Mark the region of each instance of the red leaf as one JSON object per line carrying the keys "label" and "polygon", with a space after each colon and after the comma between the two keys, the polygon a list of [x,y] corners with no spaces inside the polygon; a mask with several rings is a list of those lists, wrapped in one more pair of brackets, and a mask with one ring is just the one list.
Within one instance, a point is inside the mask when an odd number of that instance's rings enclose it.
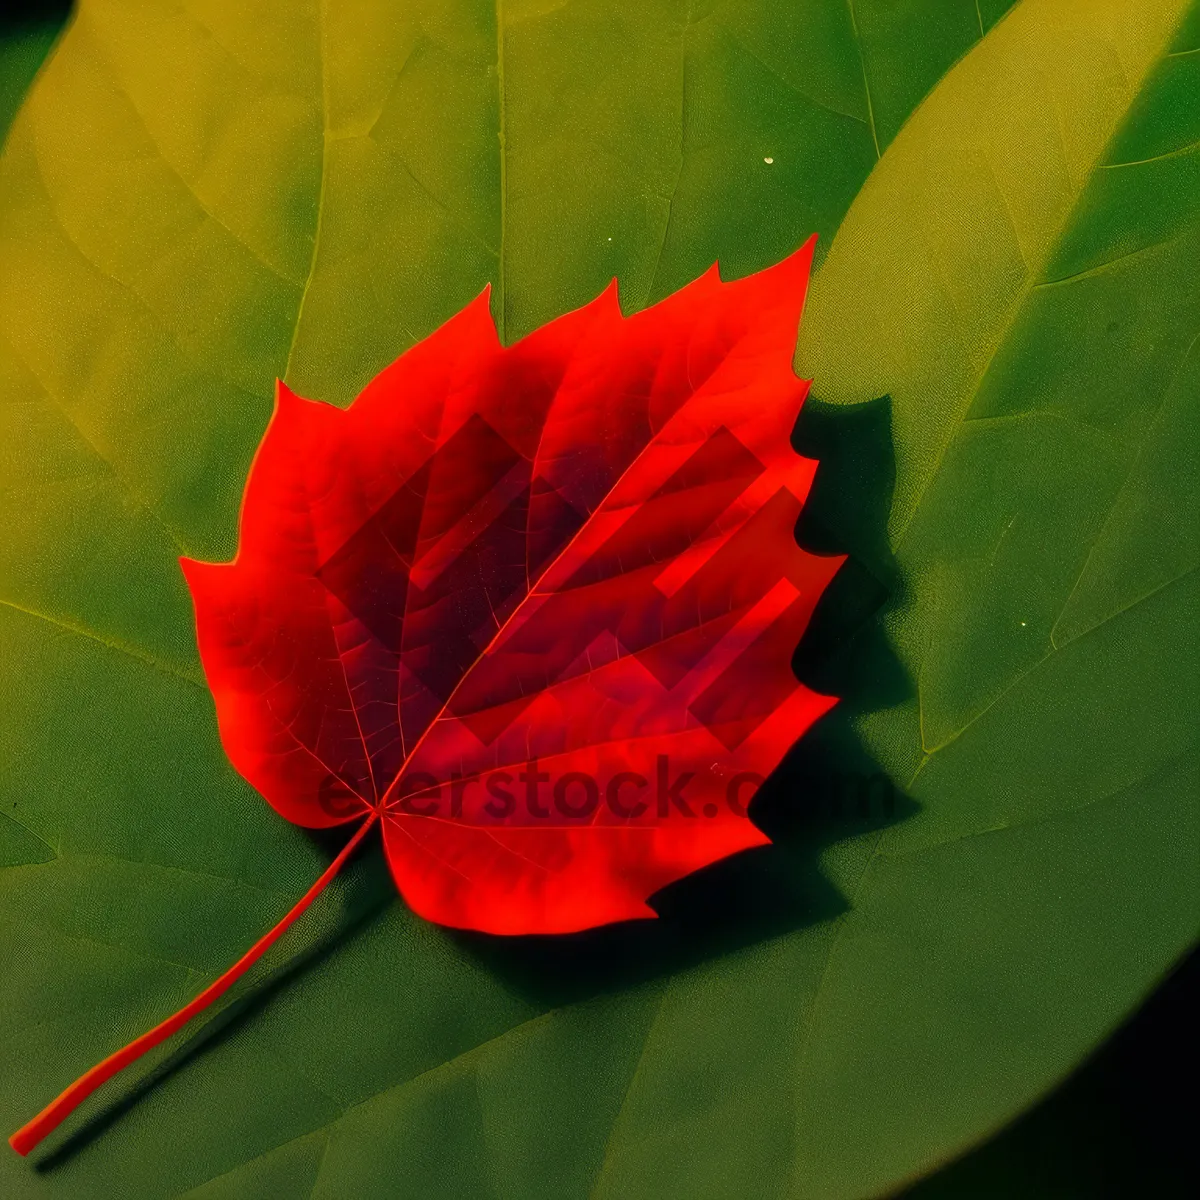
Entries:
{"label": "red leaf", "polygon": [[237,558],[227,565],[182,561],[195,603],[200,650],[229,758],[284,818],[310,828],[362,821],[353,842],[283,921],[190,1005],[87,1073],[10,1140],[25,1154],[99,1084],[176,1030],[230,986],[303,911],[377,819],[396,884],[414,911],[441,924],[505,934],[558,933],[654,914],[646,899],[669,882],[766,839],[745,815],[745,803],[799,735],[835,702],[798,684],[789,662],[819,596],[842,561],[802,552],[793,531],[817,464],[796,456],[788,440],[808,387],[790,366],[812,257],[812,241],[776,267],[728,285],[713,270],[653,308],[623,319],[615,288],[505,349],[490,319],[487,292],[379,375],[346,410],[299,398],[279,383],[276,409],[246,483]]}
{"label": "red leaf", "polygon": [[653,914],[646,897],[694,869],[766,840],[744,814],[744,803],[801,732],[832,703],[797,684],[789,662],[815,603],[840,561],[802,552],[792,533],[816,464],[796,456],[788,440],[807,388],[791,367],[813,243],[772,269],[728,285],[714,269],[664,302],[625,320],[613,286],[593,302],[504,349],[490,319],[487,292],[388,368],[346,410],[297,398],[284,385],[246,487],[238,555],[231,564],[183,563],[195,602],[200,648],[229,758],[283,817],[306,826],[329,826],[380,811],[387,857],[403,897],[418,914],[442,924],[506,934],[557,933]]}

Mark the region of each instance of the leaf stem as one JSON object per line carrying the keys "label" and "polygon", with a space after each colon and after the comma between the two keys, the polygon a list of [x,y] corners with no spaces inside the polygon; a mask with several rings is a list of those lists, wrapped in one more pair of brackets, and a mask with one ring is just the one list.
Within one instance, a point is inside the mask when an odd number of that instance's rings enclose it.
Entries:
{"label": "leaf stem", "polygon": [[180,1010],[93,1067],[68,1087],[42,1111],[9,1138],[10,1145],[21,1156],[27,1155],[89,1096],[104,1083],[153,1048],[171,1036],[216,1000],[258,961],[261,957],[304,912],[337,874],[373,825],[379,812],[373,811],[325,871],[282,919],[216,980]]}

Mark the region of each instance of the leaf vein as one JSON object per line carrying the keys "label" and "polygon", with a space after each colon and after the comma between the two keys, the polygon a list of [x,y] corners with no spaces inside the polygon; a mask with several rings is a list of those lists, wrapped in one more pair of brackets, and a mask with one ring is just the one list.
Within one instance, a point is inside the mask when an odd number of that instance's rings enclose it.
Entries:
{"label": "leaf vein", "polygon": [[315,276],[326,204],[330,141],[327,55],[325,45],[326,14],[324,0],[314,0],[317,20],[317,46],[320,63],[322,144],[320,179],[318,186],[315,226],[309,268],[297,307],[283,375],[285,382],[290,380],[304,312]]}
{"label": "leaf vein", "polygon": [[854,4],[854,0],[846,0],[854,38],[857,48],[868,115],[868,122],[871,132],[877,160],[882,156],[876,128],[875,118],[867,70],[864,47],[858,26]]}
{"label": "leaf vein", "polygon": [[37,619],[70,633],[89,639],[109,649],[123,654],[170,676],[181,680],[202,690],[207,690],[204,682],[201,678],[158,658],[139,646],[121,641],[76,623],[0,597],[0,605],[12,610]]}

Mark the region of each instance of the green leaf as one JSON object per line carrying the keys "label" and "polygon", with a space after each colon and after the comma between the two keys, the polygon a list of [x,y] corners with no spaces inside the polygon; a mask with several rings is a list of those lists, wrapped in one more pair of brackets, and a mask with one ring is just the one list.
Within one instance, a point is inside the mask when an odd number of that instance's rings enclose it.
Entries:
{"label": "green leaf", "polygon": [[414,920],[395,899],[376,855],[338,884],[272,954],[269,971],[140,1087],[126,1080],[89,1106],[99,1120],[44,1169],[0,1159],[4,1195],[421,1195],[873,1195],[986,1134],[1068,1069],[1157,978],[1195,930],[1187,715],[1195,709],[1194,532],[1196,358],[1184,359],[1197,212],[1182,154],[1126,170],[1099,170],[1101,156],[1156,157],[1197,139],[1179,70],[1196,39],[1161,59],[1183,3],[1027,0],[1001,21],[1001,3],[701,4],[583,0],[323,5],[87,0],[14,124],[0,169],[0,643],[5,669],[0,697],[0,1004],[5,1014],[0,1116],[13,1129],[78,1073],[178,1006],[272,924],[328,861],[325,849],[275,816],[232,772],[220,749],[175,555],[229,556],[245,471],[268,417],[275,374],[304,394],[345,404],[375,372],[492,282],[496,317],[509,342],[619,278],[626,312],[671,291],[719,258],[727,277],[766,266],[817,230],[833,248],[817,277],[804,353],[827,401],[893,396],[898,477],[892,541],[912,594],[890,629],[922,697],[861,720],[869,747],[921,805],[911,818],[828,851],[822,864],[851,905],[814,904],[774,934],[702,959],[668,948],[657,972],[586,957],[624,941],[539,953],[458,938]]}
{"label": "green leaf", "polygon": [[[887,620],[913,684],[912,700],[862,721],[863,737],[921,808],[917,816],[884,832],[857,887],[814,1026],[816,1062],[800,1085],[810,1100],[804,1139],[814,1156],[888,1153],[887,1140],[910,1140],[920,1102],[929,1135],[966,1137],[1052,1082],[1145,991],[1196,936],[1197,638],[1200,472],[1200,77],[1200,5],[1170,41],[1179,5],[1074,5],[1070,22],[1052,5],[1024,4],[943,81],[895,142],[846,217],[814,288],[798,356],[822,400],[846,405],[889,394],[897,448],[897,481],[889,537],[906,595]],[[886,993],[912,1018],[856,1066],[857,1084],[833,1076],[864,1044],[867,1005]],[[835,1176],[849,1194],[854,1169],[830,1163]]]}
{"label": "green leaf", "polygon": [[61,22],[52,15],[38,19],[21,20],[19,15],[15,18],[0,19],[0,146],[2,146],[9,127],[31,82],[54,42],[60,31]]}

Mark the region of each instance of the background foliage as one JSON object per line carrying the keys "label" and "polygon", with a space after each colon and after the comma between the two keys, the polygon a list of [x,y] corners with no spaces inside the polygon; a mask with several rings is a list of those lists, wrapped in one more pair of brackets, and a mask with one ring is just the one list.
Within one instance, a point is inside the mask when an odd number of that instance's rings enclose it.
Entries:
{"label": "background foliage", "polygon": [[[1193,940],[1196,924],[1195,579],[1200,8],[1183,0],[750,4],[529,0],[296,5],[87,0],[14,123],[0,169],[0,471],[2,481],[0,883],[4,1032],[0,1117],[13,1126],[97,1058],[180,1004],[283,912],[331,849],[277,820],[222,758],[175,555],[229,556],[245,469],[266,421],[273,378],[337,404],[490,281],[506,341],[594,295],[616,273],[626,312],[667,294],[719,258],[726,278],[772,263],[816,229],[821,257],[797,362],[817,383],[798,440],[824,464],[802,538],[855,556],[799,657],[803,674],[847,700],[758,808],[782,849],[673,890],[658,927],[518,946],[446,934],[408,916],[374,855],[363,860],[230,1006],[149,1074],[117,1086],[35,1170],[11,1157],[0,1164],[5,1195],[239,1195],[443,1193],[867,1196],[890,1190],[982,1139],[1043,1093],[1113,1028]],[[932,1196],[1014,1177],[1029,1124],[923,1188]],[[11,105],[50,40],[44,23],[6,40],[3,104]],[[905,794],[894,812],[846,806],[837,781],[882,768]]]}

